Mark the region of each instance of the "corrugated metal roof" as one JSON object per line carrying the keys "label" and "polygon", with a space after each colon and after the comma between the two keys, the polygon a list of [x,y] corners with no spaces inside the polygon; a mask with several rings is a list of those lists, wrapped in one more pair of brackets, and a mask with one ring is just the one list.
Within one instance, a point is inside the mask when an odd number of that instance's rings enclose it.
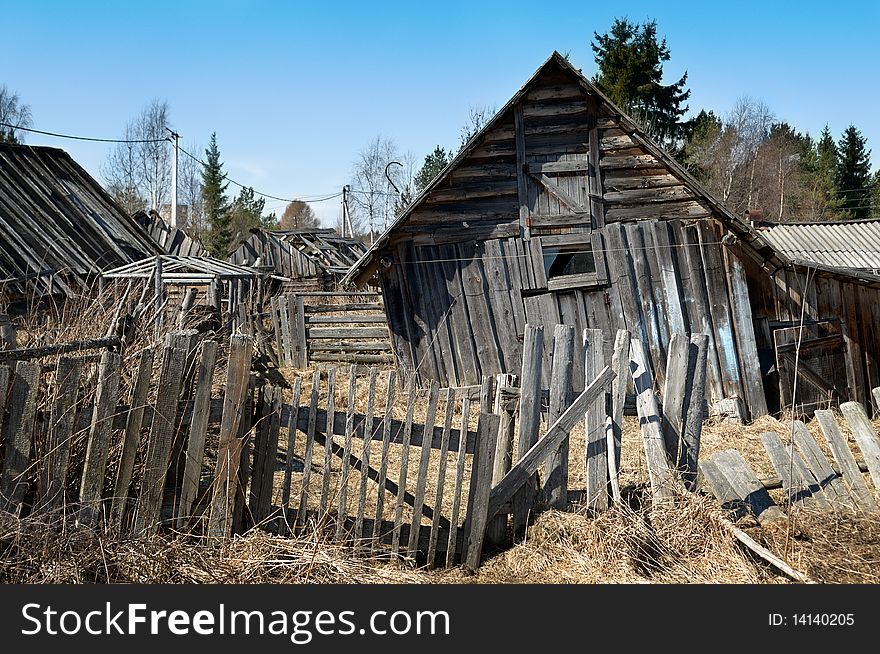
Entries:
{"label": "corrugated metal roof", "polygon": [[64,151],[56,148],[21,145],[0,144],[0,290],[13,297],[20,297],[30,292],[68,293],[78,286],[84,287],[86,279],[107,269],[162,252],[140,226],[120,209],[102,187]]}
{"label": "corrugated metal roof", "polygon": [[880,270],[880,220],[867,220],[863,221],[844,221],[824,223],[791,223],[779,224],[761,228],[759,232],[773,248],[792,259],[812,262],[840,268],[864,270]]}

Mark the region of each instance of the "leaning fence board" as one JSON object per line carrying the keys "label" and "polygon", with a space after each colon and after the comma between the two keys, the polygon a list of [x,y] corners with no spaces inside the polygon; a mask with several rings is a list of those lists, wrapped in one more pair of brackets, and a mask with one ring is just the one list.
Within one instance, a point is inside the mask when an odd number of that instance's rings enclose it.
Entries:
{"label": "leaning fence board", "polygon": [[861,471],[831,411],[819,409],[815,412],[814,416],[819,424],[826,441],[843,476],[845,482],[860,508],[865,511],[873,512],[878,510],[878,506],[865,482]]}
{"label": "leaning fence board", "polygon": [[407,391],[408,395],[407,402],[406,422],[404,428],[402,448],[398,482],[398,489],[394,517],[394,531],[392,539],[392,553],[395,557],[399,554],[400,538],[400,528],[402,521],[405,491],[408,473],[408,463],[411,440],[413,416],[415,407],[415,376],[411,374]]}
{"label": "leaning fence board", "polygon": [[[457,546],[457,534],[465,465],[465,448],[461,447],[458,451],[453,489],[453,500],[450,517],[450,527],[447,547],[446,566],[454,565]],[[470,416],[470,399],[466,396],[462,401],[462,414],[460,426],[460,431],[463,440],[468,431]],[[490,519],[493,514],[489,514]]]}
{"label": "leaning fence board", "polygon": [[741,499],[748,504],[753,514],[761,524],[777,520],[785,520],[787,515],[775,504],[755,475],[753,470],[738,451],[733,448],[715,453],[713,460],[721,472],[728,480]]}
{"label": "leaning fence board", "polygon": [[491,492],[495,447],[500,419],[498,415],[481,412],[477,428],[478,449],[473,459],[471,475],[475,481],[472,485],[472,492],[469,496],[466,540],[465,567],[473,572],[479,566],[489,515],[489,498]]}
{"label": "leaning fence board", "polygon": [[[445,404],[446,413],[445,414],[443,436],[442,436],[438,467],[435,505],[436,509],[432,520],[427,557],[428,568],[434,568],[440,529],[440,517],[443,503],[446,474],[449,438],[454,411],[454,393],[452,389],[447,389]],[[504,430],[499,427],[499,434]]]}
{"label": "leaning fence board", "polygon": [[[145,459],[134,525],[135,535],[151,535],[157,532],[161,518],[161,509],[164,487],[176,422],[177,410],[186,352],[182,349],[166,346],[159,383],[154,415]],[[242,377],[247,378],[246,370]]]}
{"label": "leaning fence board", "polygon": [[6,449],[0,493],[0,506],[9,512],[16,513],[24,497],[28,483],[23,477],[29,466],[41,365],[20,360],[16,365],[9,401],[9,414],[5,441]]}
{"label": "leaning fence board", "polygon": [[631,365],[631,373],[635,388],[638,412],[652,493],[654,502],[664,502],[672,499],[675,478],[669,465],[660,424],[660,414],[650,372],[647,366],[647,357],[641,339],[633,338],[630,345]]}
{"label": "leaning fence board", "polygon": [[611,365],[612,370],[615,374],[611,387],[611,401],[612,405],[610,430],[606,430],[606,438],[608,442],[608,454],[609,478],[613,497],[616,502],[622,501],[618,479],[621,460],[622,429],[626,392],[630,376],[629,372],[630,356],[630,333],[626,330],[620,329],[616,333]]}
{"label": "leaning fence board", "polygon": [[683,425],[686,412],[686,392],[690,343],[689,337],[682,333],[673,333],[670,339],[667,352],[666,375],[662,398],[662,406],[663,418],[662,423],[664,440],[668,457],[678,469],[681,469],[684,456],[682,439],[684,430]]}
{"label": "leaning fence board", "polygon": [[[297,527],[305,526],[305,517],[307,513],[310,496],[309,491],[309,485],[313,463],[316,423],[321,375],[320,371],[313,372],[309,410],[307,420],[305,450],[303,460],[303,473],[301,483],[301,490],[295,525]],[[290,423],[295,424],[296,417],[291,417]]]}
{"label": "leaning fence board", "polygon": [[[600,511],[608,508],[608,493],[609,473],[607,455],[607,438],[605,428],[605,393],[600,393],[587,407],[585,422],[586,446],[586,459],[585,463],[586,489],[584,503],[589,510]],[[585,383],[589,384],[599,373],[604,366],[604,345],[601,329],[585,329],[583,336],[585,359]]]}
{"label": "leaning fence board", "polygon": [[263,387],[259,417],[256,426],[256,436],[254,440],[253,458],[248,502],[252,520],[258,525],[268,518],[272,508],[273,485],[279,437],[282,399],[280,387],[267,385]]}
{"label": "leaning fence board", "polygon": [[[57,363],[55,378],[55,396],[52,404],[49,422],[48,438],[41,479],[41,504],[50,514],[55,515],[63,505],[71,443],[75,421],[78,392],[82,371],[82,360],[63,357]],[[0,416],[2,416],[7,387],[8,375],[4,381],[3,371],[9,368],[0,368]]]}
{"label": "leaning fence board", "polygon": [[494,486],[490,495],[488,517],[493,517],[535,473],[548,454],[558,446],[576,423],[582,420],[587,407],[600,395],[604,392],[614,377],[614,373],[607,365],[592,383],[575,399],[562,415],[516,464],[500,483]]}
{"label": "leaning fence board", "polygon": [[798,452],[785,446],[777,433],[773,432],[763,432],[761,436],[764,447],[773,466],[782,483],[790,503],[819,508],[826,510],[830,507],[818,483],[809,471]]}
{"label": "leaning fence board", "polygon": [[[410,534],[407,548],[410,556],[414,557],[416,552],[424,505],[427,482],[428,465],[430,460],[431,446],[423,440],[417,476]],[[430,387],[428,404],[425,421],[426,428],[434,426],[439,395],[439,385],[435,380]],[[439,514],[439,505],[436,509],[435,514]]]}
{"label": "leaning fence board", "polygon": [[80,506],[79,519],[82,524],[94,525],[101,516],[101,499],[103,484],[109,453],[112,430],[112,417],[118,402],[118,391],[120,380],[121,355],[104,350],[98,369],[97,386],[92,420],[89,433],[80,489]]}
{"label": "leaning fence board", "polygon": [[[575,334],[574,326],[558,324],[555,326],[551,367],[548,422],[553,423],[561,416],[568,404],[571,390]],[[565,439],[551,455],[545,466],[544,500],[550,508],[565,510],[568,502],[569,452],[569,439]],[[511,466],[507,465],[504,474],[509,470]],[[503,478],[503,473],[495,482]],[[503,416],[501,422],[507,422]]]}
{"label": "leaning fence board", "polygon": [[[541,378],[543,355],[543,327],[527,324],[524,337],[518,429],[517,438],[517,465],[538,439],[538,432],[540,424],[541,402]],[[529,516],[532,510],[537,489],[533,479],[529,479],[517,488],[513,501],[513,528],[514,538],[521,538],[525,533]]]}
{"label": "leaning fence board", "polygon": [[813,437],[809,432],[802,421],[793,421],[793,440],[825,493],[827,499],[834,505],[853,507],[854,502],[847,489],[840,479],[838,474],[833,469]]}
{"label": "leaning fence board", "polygon": [[368,390],[367,409],[364,421],[363,440],[363,446],[361,458],[362,463],[356,517],[354,531],[355,544],[360,545],[363,537],[363,525],[365,513],[368,481],[368,471],[370,463],[371,447],[375,427],[374,420],[376,385],[378,373],[377,368],[371,368],[370,373]]}
{"label": "leaning fence board", "polygon": [[230,348],[218,450],[218,456],[213,485],[213,491],[208,530],[209,536],[224,538],[230,536],[232,525],[233,509],[243,442],[239,434],[247,399],[247,390],[250,382],[248,372],[251,361],[252,341],[248,336],[234,335],[230,339]]}
{"label": "leaning fence board", "polygon": [[[494,460],[493,479],[493,485],[499,483],[511,468],[512,464],[513,442],[516,424],[515,415],[515,407],[512,402],[510,396],[517,379],[515,375],[503,373],[496,376],[496,393],[494,407],[494,412],[500,416],[499,429]],[[487,531],[487,537],[493,545],[501,545],[507,541],[508,523],[508,514],[496,515],[490,522]],[[556,405],[560,412],[565,409],[559,401],[555,405],[551,398],[550,409],[551,415]],[[567,450],[563,450],[566,458],[566,483],[561,485],[566,491],[566,503],[567,501]],[[448,449],[448,434],[444,431],[444,442]],[[574,335],[572,330],[572,349]]]}
{"label": "leaning fence board", "polygon": [[[392,414],[396,391],[396,373],[393,369],[389,374],[383,425],[383,434],[380,455],[379,479],[385,479],[387,475],[389,445],[390,445],[392,426]],[[384,501],[386,489],[383,484],[379,484],[376,506],[376,516],[371,541],[371,550],[377,545],[381,535],[379,531],[381,527],[384,511]]]}
{"label": "leaning fence board", "polygon": [[326,515],[329,510],[329,502],[330,480],[332,461],[332,447],[335,430],[335,411],[336,377],[337,370],[331,367],[328,371],[327,395],[328,393],[327,406],[327,427],[325,435],[321,491],[319,507],[326,520]]}
{"label": "leaning fence board", "polygon": [[[293,388],[291,392],[291,417],[287,425],[287,441],[284,472],[281,493],[281,503],[284,525],[287,530],[291,532],[290,509],[290,500],[295,458],[297,435],[295,416],[297,416],[300,404],[302,381],[302,377],[298,376],[294,380]],[[304,461],[303,474],[306,465]]]}
{"label": "leaning fence board", "polygon": [[680,463],[683,468],[682,477],[686,487],[691,490],[695,487],[697,475],[701,436],[705,411],[705,387],[707,375],[707,360],[709,344],[709,338],[707,334],[692,334],[690,340],[688,367],[688,386],[686,390],[687,398],[685,409],[686,413],[684,418],[682,439],[683,443],[683,459]]}
{"label": "leaning fence board", "polygon": [[845,402],[840,405],[840,409],[844,416],[852,432],[858,446],[861,451],[876,491],[880,491],[880,441],[872,426],[863,406],[857,402]]}
{"label": "leaning fence board", "polygon": [[348,488],[351,467],[350,463],[353,441],[353,434],[355,427],[355,407],[357,384],[356,366],[351,365],[349,371],[349,381],[346,412],[346,417],[340,485],[338,496],[338,504],[335,537],[337,541],[342,541],[344,534],[344,520],[347,510]]}
{"label": "leaning fence board", "polygon": [[205,449],[205,443],[210,414],[211,392],[214,370],[216,362],[217,343],[211,340],[203,341],[199,363],[186,454],[186,458],[178,514],[178,528],[182,528],[188,520],[197,495]]}
{"label": "leaning fence board", "polygon": [[704,483],[719,502],[723,508],[739,514],[743,501],[728,480],[721,472],[713,460],[709,459],[705,459],[699,462],[699,478]]}

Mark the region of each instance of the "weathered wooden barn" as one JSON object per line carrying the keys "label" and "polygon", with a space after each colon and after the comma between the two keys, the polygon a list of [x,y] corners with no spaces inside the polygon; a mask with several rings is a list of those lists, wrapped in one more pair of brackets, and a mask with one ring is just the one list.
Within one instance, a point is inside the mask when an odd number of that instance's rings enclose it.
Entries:
{"label": "weathered wooden barn", "polygon": [[247,266],[257,266],[275,275],[286,279],[283,291],[322,291],[335,289],[339,281],[365,252],[367,248],[363,241],[340,236],[334,229],[305,228],[292,230],[270,230],[255,229],[243,240],[229,258],[230,263]]}
{"label": "weathered wooden barn", "polygon": [[[704,332],[710,336],[706,397],[711,407],[734,406],[743,417],[758,417],[790,400],[792,336],[803,312],[806,323],[799,370],[813,372],[797,391],[798,404],[816,405],[844,397],[865,401],[878,382],[879,340],[873,335],[880,324],[880,277],[866,272],[795,260],[777,251],[753,227],[729,211],[560,55],[555,52],[352,268],[343,281],[361,284],[371,280],[381,285],[398,365],[406,372],[450,386],[474,385],[482,375],[518,371],[525,323],[544,324],[546,367],[552,346],[552,326],[559,322],[603,331],[609,356],[616,329],[627,328],[644,342],[656,383],[662,384],[670,334]],[[582,362],[575,358],[575,375],[582,377]]]}
{"label": "weathered wooden barn", "polygon": [[45,294],[69,294],[83,290],[101,271],[162,252],[139,224],[127,215],[95,180],[64,151],[56,148],[22,145],[0,144],[0,296],[9,301]]}

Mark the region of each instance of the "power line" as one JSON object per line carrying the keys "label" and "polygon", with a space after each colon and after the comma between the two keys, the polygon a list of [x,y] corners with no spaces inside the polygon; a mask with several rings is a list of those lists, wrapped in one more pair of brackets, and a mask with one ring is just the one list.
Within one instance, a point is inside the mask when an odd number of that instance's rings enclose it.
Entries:
{"label": "power line", "polygon": [[156,139],[114,139],[78,136],[58,133],[34,129],[10,124],[0,121],[0,125],[13,129],[45,135],[58,138],[86,141],[110,143],[158,143],[171,140],[167,137]]}

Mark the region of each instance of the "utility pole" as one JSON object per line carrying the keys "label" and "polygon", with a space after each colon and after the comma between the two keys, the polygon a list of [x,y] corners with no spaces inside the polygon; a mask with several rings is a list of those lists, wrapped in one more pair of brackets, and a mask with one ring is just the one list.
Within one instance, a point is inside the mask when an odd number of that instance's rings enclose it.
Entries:
{"label": "utility pole", "polygon": [[350,186],[344,184],[342,191],[342,209],[343,213],[342,220],[343,237],[348,237],[350,238],[354,236],[353,231],[348,204],[348,194],[350,191]]}
{"label": "utility pole", "polygon": [[171,219],[170,217],[171,226],[176,228],[178,225],[177,217],[178,203],[177,195],[178,191],[178,161],[179,141],[180,135],[166,126],[173,139],[174,151],[172,173],[172,187],[171,210]]}

